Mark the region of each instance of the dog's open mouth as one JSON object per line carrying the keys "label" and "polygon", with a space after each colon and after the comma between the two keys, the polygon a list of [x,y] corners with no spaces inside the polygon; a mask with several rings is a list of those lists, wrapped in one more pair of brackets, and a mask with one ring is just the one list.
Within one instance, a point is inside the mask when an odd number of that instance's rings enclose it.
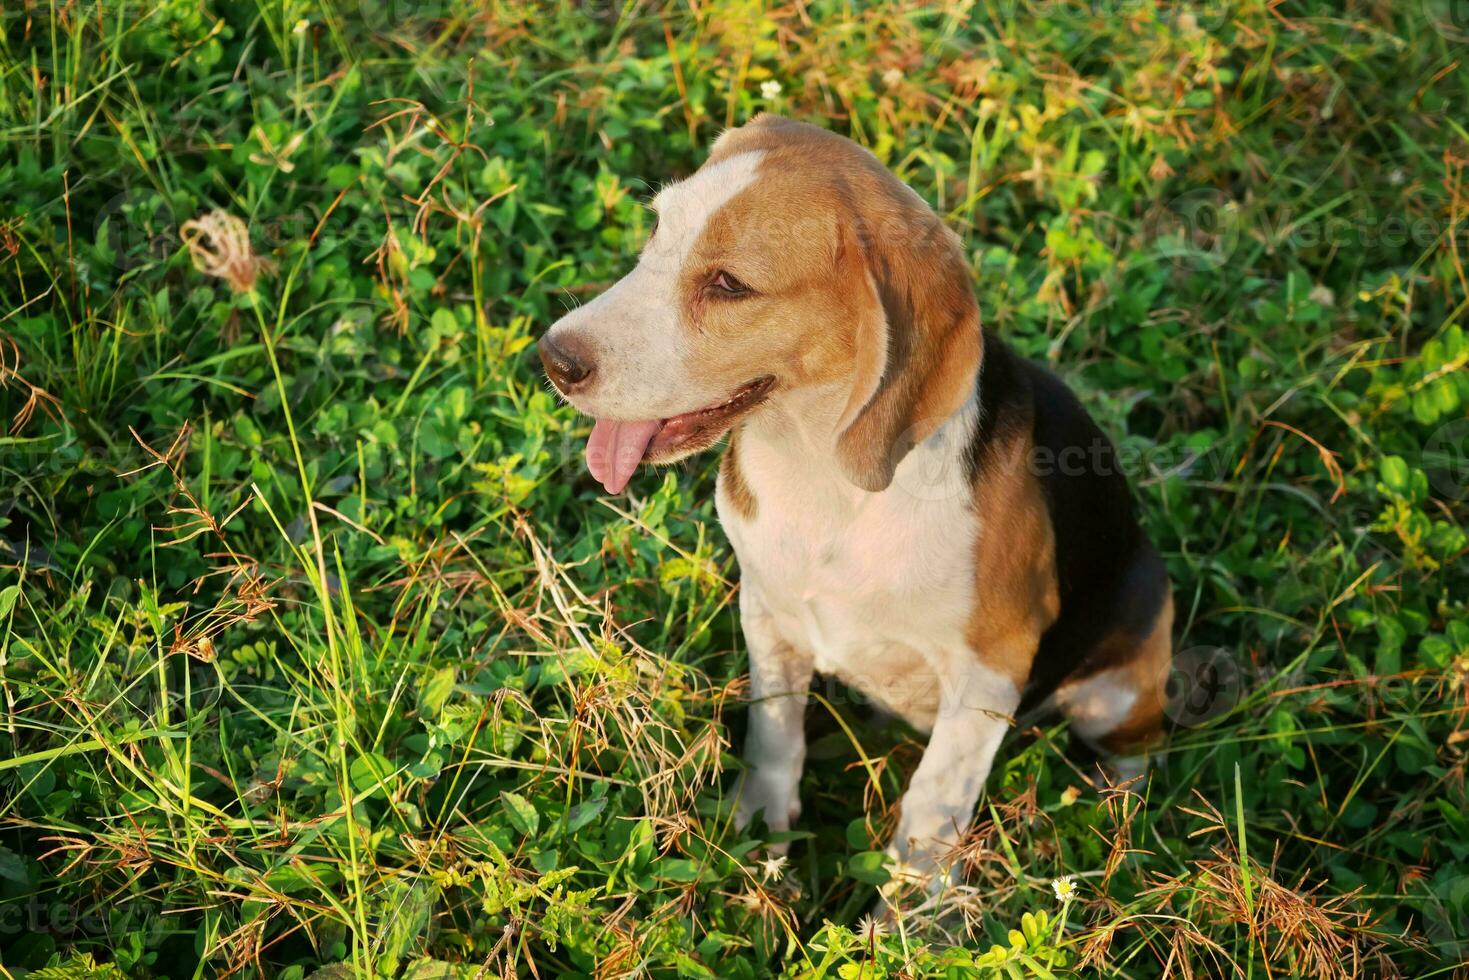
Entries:
{"label": "dog's open mouth", "polygon": [[773,387],[774,377],[764,375],[741,386],[723,401],[715,405],[663,419],[643,421],[618,421],[598,419],[588,441],[586,455],[589,470],[609,493],[616,494],[624,489],[638,465],[646,459],[656,462],[677,457],[706,448],[721,436],[741,416],[763,401]]}

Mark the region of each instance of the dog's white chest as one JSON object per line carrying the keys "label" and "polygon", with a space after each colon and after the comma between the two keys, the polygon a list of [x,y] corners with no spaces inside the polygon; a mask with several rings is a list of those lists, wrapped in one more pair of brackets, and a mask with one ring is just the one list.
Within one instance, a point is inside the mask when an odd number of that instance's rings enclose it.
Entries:
{"label": "dog's white chest", "polygon": [[809,650],[819,672],[839,677],[921,728],[931,721],[938,694],[932,663],[963,645],[964,628],[973,607],[976,521],[968,485],[955,474],[914,478],[944,446],[919,447],[906,459],[892,487],[878,494],[854,488],[836,474],[791,465],[790,459],[758,445],[741,444],[740,466],[757,505],[753,518],[741,517],[722,489],[718,499],[721,517],[741,564],[742,588],[751,590],[785,637]]}

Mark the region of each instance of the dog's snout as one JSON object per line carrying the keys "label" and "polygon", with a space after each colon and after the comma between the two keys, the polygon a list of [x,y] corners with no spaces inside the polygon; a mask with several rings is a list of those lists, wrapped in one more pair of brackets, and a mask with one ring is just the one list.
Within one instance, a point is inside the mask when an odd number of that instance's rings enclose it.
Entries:
{"label": "dog's snout", "polygon": [[593,372],[593,362],[573,336],[554,339],[548,334],[540,340],[538,345],[540,358],[548,375],[557,388],[564,392],[568,392],[582,385]]}

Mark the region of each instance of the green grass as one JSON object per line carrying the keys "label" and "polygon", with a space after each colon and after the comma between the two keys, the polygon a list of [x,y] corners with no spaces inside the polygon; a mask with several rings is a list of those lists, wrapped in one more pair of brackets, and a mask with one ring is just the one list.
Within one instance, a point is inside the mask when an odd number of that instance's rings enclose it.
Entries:
{"label": "green grass", "polygon": [[[0,976],[74,976],[927,976],[1446,975],[1469,956],[1468,724],[1469,310],[1469,24],[1453,2],[1009,2],[609,3],[20,0],[0,8]],[[1145,799],[1097,795],[1061,723],[1044,718],[1007,738],[969,842],[968,883],[948,916],[877,937],[864,930],[884,835],[922,742],[833,685],[812,706],[805,811],[787,867],[768,881],[751,838],[729,825],[745,670],[734,600],[739,573],[712,511],[713,461],[635,478],[630,498],[602,498],[578,457],[587,424],[550,397],[527,346],[569,304],[617,279],[647,235],[650,190],[695,168],[718,131],[765,108],[816,121],[865,143],[940,210],[967,243],[985,321],[1066,376],[1120,447],[1178,591],[1179,723]],[[253,255],[229,283],[195,266],[184,225],[217,209],[244,221]],[[1051,882],[1069,874],[1077,896],[1061,903]]]}

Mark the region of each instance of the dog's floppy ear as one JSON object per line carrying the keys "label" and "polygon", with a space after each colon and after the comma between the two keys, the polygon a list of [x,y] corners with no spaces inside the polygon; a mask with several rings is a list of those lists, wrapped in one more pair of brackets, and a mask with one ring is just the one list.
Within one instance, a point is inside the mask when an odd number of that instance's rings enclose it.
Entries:
{"label": "dog's floppy ear", "polygon": [[855,226],[844,230],[838,262],[856,295],[859,314],[854,337],[855,383],[837,428],[836,456],[846,476],[859,487],[874,492],[887,489],[902,458],[962,406],[975,381],[982,349],[978,313],[960,240],[915,196],[887,213],[887,227]]}

